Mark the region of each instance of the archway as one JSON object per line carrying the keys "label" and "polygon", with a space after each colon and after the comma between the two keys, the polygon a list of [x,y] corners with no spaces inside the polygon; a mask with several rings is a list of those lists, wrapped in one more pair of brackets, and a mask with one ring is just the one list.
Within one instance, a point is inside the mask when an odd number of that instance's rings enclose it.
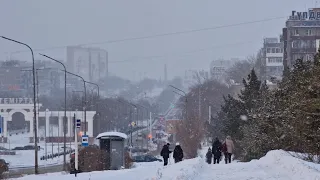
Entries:
{"label": "archway", "polygon": [[16,112],[12,114],[12,121],[10,122],[8,122],[8,131],[13,130],[23,130],[27,128],[28,128],[29,131],[29,122],[25,121],[25,115],[23,113],[19,112]]}

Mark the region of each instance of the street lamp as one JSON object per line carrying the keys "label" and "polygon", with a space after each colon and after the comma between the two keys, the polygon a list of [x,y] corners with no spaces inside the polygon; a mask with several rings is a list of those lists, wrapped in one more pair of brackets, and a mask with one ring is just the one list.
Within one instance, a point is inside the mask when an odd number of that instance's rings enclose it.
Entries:
{"label": "street lamp", "polygon": [[[138,104],[136,105],[139,106],[141,108],[145,109],[146,111],[147,116],[148,114],[149,109],[146,107],[142,105]],[[143,111],[141,111],[142,113],[142,122],[144,122],[143,118],[144,118],[143,114],[144,116]]]}
{"label": "street lamp", "polygon": [[187,111],[188,111],[187,106],[188,102],[187,98],[187,94],[185,93],[186,92],[172,85],[168,85],[171,87],[183,93],[184,95],[181,94],[175,91],[172,91],[175,93],[185,98],[185,100],[186,106],[185,104],[186,108],[185,106],[186,110],[186,121],[187,119],[187,114],[188,116]]}
{"label": "street lamp", "polygon": [[33,99],[34,109],[33,107],[34,115],[34,120],[33,124],[34,130],[34,135],[35,143],[34,141],[35,151],[35,174],[38,174],[38,145],[37,140],[38,142],[37,129],[36,108],[36,87],[35,82],[36,84],[35,75],[35,65],[34,54],[32,48],[28,45],[22,42],[15,40],[2,36],[0,36],[0,37],[9,41],[11,41],[25,46],[29,48],[31,52],[32,58],[32,62],[33,82]]}
{"label": "street lamp", "polygon": [[85,126],[84,135],[86,135],[87,128],[86,113],[86,107],[87,103],[86,100],[87,102],[86,97],[86,81],[80,76],[76,74],[69,72],[65,70],[64,70],[65,72],[71,75],[78,77],[83,81],[84,89],[84,105],[83,110],[84,108],[84,114]]}
{"label": "street lamp", "polygon": [[96,106],[97,112],[96,112],[98,116],[98,122],[99,132],[98,133],[102,132],[101,131],[101,125],[100,127],[101,123],[101,119],[99,111],[98,113],[99,109],[100,97],[100,89],[99,91],[100,88],[98,84],[91,82],[85,81],[85,83],[91,84],[96,86],[97,87],[98,97],[97,108]]}
{"label": "street lamp", "polygon": [[[134,117],[133,119],[131,116],[132,112],[130,107],[130,122],[131,120],[130,125],[131,129],[130,134],[130,139],[131,143],[130,141],[130,146],[133,147],[132,132],[133,134],[133,125],[132,125]],[[126,104],[130,106],[136,107],[134,108],[137,109],[137,106],[129,102],[123,101],[122,101],[119,99],[117,99],[118,102]]]}
{"label": "street lamp", "polygon": [[40,55],[45,57],[62,65],[65,71],[65,81],[64,86],[65,84],[64,91],[65,100],[64,105],[65,105],[63,121],[63,130],[64,128],[63,132],[65,133],[63,133],[64,137],[63,135],[64,141],[64,154],[63,159],[64,165],[63,167],[65,171],[66,169],[66,124],[67,118],[66,114],[67,104],[66,96],[67,98],[67,82],[66,77],[67,77],[66,73],[67,75],[66,66],[62,62],[48,56],[43,54],[40,54]]}

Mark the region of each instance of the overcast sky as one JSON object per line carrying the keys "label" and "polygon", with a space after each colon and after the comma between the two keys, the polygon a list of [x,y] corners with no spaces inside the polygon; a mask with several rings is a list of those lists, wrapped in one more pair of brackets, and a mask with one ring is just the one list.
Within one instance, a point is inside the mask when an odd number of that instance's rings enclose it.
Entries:
{"label": "overcast sky", "polygon": [[[166,33],[234,24],[271,18],[289,16],[292,10],[303,11],[316,6],[316,0],[0,0],[0,35],[10,37],[27,43],[36,49],[40,48],[61,47],[56,49],[49,49],[41,52],[62,60],[66,60],[65,48],[62,46],[99,42]],[[200,69],[209,70],[209,65],[212,60],[222,58],[244,58],[257,52],[262,45],[262,39],[266,37],[279,36],[285,24],[285,18],[270,21],[198,32],[138,40],[87,46],[99,47],[109,51],[109,72],[133,80],[138,80],[144,75],[154,78],[163,78],[164,64],[168,64],[168,78],[183,74],[186,69]],[[20,46],[0,39],[0,60],[5,60],[10,55],[14,58],[31,61],[28,53],[13,54],[9,52],[25,49]],[[126,62],[113,63],[110,61],[122,61],[131,60]]]}

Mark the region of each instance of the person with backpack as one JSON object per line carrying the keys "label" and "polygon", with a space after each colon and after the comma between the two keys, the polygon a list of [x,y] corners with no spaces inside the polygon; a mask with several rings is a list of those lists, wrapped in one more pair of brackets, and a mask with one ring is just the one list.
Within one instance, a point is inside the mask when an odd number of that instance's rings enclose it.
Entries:
{"label": "person with backpack", "polygon": [[212,152],[210,146],[206,154],[206,162],[209,164],[211,164],[212,160]]}
{"label": "person with backpack", "polygon": [[222,145],[222,152],[224,153],[225,159],[225,163],[228,164],[226,163],[231,163],[231,160],[232,154],[234,150],[234,144],[230,136],[227,136],[226,139]]}
{"label": "person with backpack", "polygon": [[166,166],[168,163],[169,156],[171,152],[169,149],[170,144],[168,143],[164,145],[160,153],[160,154],[163,158],[164,162],[164,166]]}
{"label": "person with backpack", "polygon": [[175,161],[175,163],[182,161],[183,157],[183,151],[179,143],[176,143],[176,145],[173,153],[173,157]]}
{"label": "person with backpack", "polygon": [[222,144],[218,138],[217,136],[216,138],[212,145],[212,149],[213,159],[214,159],[213,164],[217,164],[215,163],[219,164],[221,156],[221,152]]}

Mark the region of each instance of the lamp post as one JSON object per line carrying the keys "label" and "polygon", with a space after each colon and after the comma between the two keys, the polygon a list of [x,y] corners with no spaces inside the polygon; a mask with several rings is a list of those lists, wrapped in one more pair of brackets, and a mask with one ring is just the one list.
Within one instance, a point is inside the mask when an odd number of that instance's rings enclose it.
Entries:
{"label": "lamp post", "polygon": [[65,72],[71,75],[78,77],[83,81],[84,91],[84,108],[83,106],[84,114],[85,126],[84,135],[86,135],[87,128],[86,113],[86,107],[87,103],[86,100],[87,102],[86,97],[86,81],[80,76],[76,74],[69,72],[65,70],[64,70]]}
{"label": "lamp post", "polygon": [[183,93],[185,95],[181,95],[181,94],[174,91],[173,92],[185,98],[185,101],[186,105],[185,105],[186,107],[186,121],[188,116],[187,115],[188,115],[187,112],[188,111],[187,106],[188,103],[187,96],[186,92],[172,85],[168,85],[171,87]]}
{"label": "lamp post", "polygon": [[[130,117],[130,121],[131,121],[130,124],[131,129],[130,134],[130,142],[131,140],[130,146],[133,147],[133,142],[132,138],[133,128],[132,123],[134,118],[131,119]],[[136,107],[134,108],[137,109],[137,106],[129,102],[123,101],[122,101],[119,99],[117,99],[118,102],[126,104],[130,106]],[[132,112],[130,107],[130,115],[131,117]]]}
{"label": "lamp post", "polygon": [[[179,95],[184,98],[187,99],[187,97],[186,96],[179,93],[175,91],[172,91],[176,94]],[[185,119],[187,120],[187,100],[186,103],[185,107],[186,111],[186,115]]]}
{"label": "lamp post", "polygon": [[35,174],[38,174],[38,143],[37,128],[37,124],[36,113],[37,115],[36,108],[36,90],[35,69],[35,65],[34,54],[32,49],[29,45],[19,41],[2,36],[0,36],[0,37],[9,41],[11,41],[25,46],[29,48],[31,52],[32,58],[32,62],[33,82],[33,99],[34,109],[33,107],[34,119],[33,125],[34,129],[34,136],[35,142],[34,140],[35,152],[35,167],[34,165],[35,170]]}
{"label": "lamp post", "polygon": [[[138,104],[137,105],[137,106],[146,110],[146,116],[148,114],[149,110],[148,108],[142,105]],[[143,117],[144,118],[143,114],[144,115],[142,110],[142,121],[143,123],[144,121]]]}
{"label": "lamp post", "polygon": [[[139,106],[140,108],[142,108],[146,110],[146,115],[148,115],[149,109],[147,107],[144,106],[139,104],[136,105]],[[145,117],[143,116],[143,111],[141,111],[142,112],[142,122],[144,123],[144,119],[143,118]],[[148,123],[147,123],[147,127],[148,127]],[[148,121],[147,122],[148,122]],[[150,125],[151,125],[151,124]],[[143,142],[142,143],[143,143]]]}
{"label": "lamp post", "polygon": [[65,108],[64,109],[63,126],[63,131],[64,145],[64,149],[63,164],[64,162],[63,167],[65,171],[66,169],[66,124],[67,118],[66,114],[67,104],[66,96],[67,98],[67,77],[66,79],[67,75],[66,66],[62,62],[48,56],[43,54],[40,54],[40,55],[45,57],[62,65],[64,69],[65,73],[64,72],[65,80],[64,87],[65,85],[64,90],[64,97],[65,95],[64,99],[65,103],[64,101]]}
{"label": "lamp post", "polygon": [[91,84],[96,86],[97,87],[98,97],[97,108],[96,106],[97,112],[96,112],[98,116],[98,129],[99,127],[98,131],[98,135],[101,131],[101,125],[100,127],[101,123],[101,119],[99,111],[100,96],[100,92],[99,90],[100,88],[98,84],[91,82],[85,81],[85,83]]}

